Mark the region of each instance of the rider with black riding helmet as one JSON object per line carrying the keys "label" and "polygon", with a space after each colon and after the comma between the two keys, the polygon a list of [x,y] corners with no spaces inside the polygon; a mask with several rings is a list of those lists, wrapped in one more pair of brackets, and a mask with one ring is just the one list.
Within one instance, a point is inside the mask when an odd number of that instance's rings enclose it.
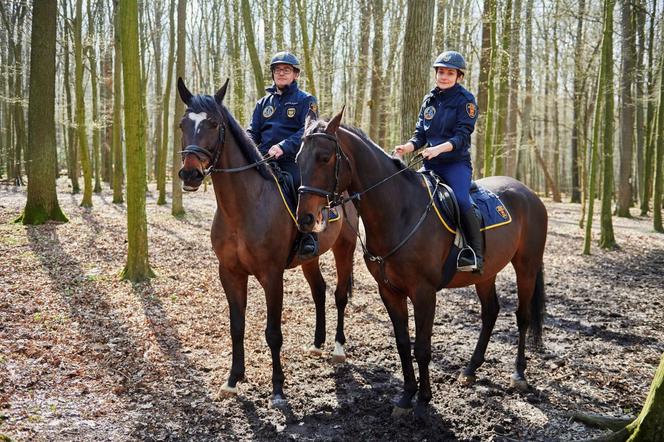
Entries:
{"label": "rider with black riding helmet", "polygon": [[455,193],[461,214],[461,224],[467,241],[475,256],[468,249],[464,249],[458,258],[458,271],[466,271],[481,272],[483,267],[482,240],[479,221],[473,208],[469,192],[472,174],[472,165],[470,157],[471,136],[478,114],[478,110],[474,96],[459,83],[463,79],[466,66],[465,58],[457,51],[445,51],[438,56],[433,65],[436,77],[436,87],[424,97],[413,137],[405,144],[396,147],[397,156],[423,148],[424,167],[442,177]]}
{"label": "rider with black riding helmet", "polygon": [[[268,154],[274,157],[279,167],[291,175],[295,189],[300,187],[300,177],[299,170],[295,162],[295,157],[300,146],[303,133],[306,114],[311,111],[317,114],[317,101],[314,96],[298,88],[297,80],[300,72],[300,64],[297,58],[291,53],[286,51],[276,53],[269,64],[274,84],[266,89],[267,94],[258,101],[254,110],[251,123],[247,132],[263,155]],[[303,234],[298,253],[303,258],[316,255],[318,251],[317,239],[315,234]]]}

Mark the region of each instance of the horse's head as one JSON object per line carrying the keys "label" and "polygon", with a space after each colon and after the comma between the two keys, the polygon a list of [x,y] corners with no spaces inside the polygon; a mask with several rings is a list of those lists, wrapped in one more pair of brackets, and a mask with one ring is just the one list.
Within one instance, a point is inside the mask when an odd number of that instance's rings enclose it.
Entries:
{"label": "horse's head", "polygon": [[182,132],[182,166],[178,174],[183,183],[183,189],[187,191],[196,191],[205,177],[216,165],[219,158],[224,141],[226,123],[221,110],[222,102],[227,90],[228,79],[213,97],[206,95],[192,95],[185,85],[182,79],[178,77],[178,90],[180,97],[187,107],[179,125]]}
{"label": "horse's head", "polygon": [[316,121],[315,115],[309,114],[306,120],[302,146],[296,158],[300,171],[302,185],[299,190],[299,198],[297,210],[298,228],[304,232],[319,232],[326,229],[329,209],[341,199],[341,193],[347,189],[350,183],[350,162],[340,146],[337,133],[343,114],[344,108],[325,125],[322,121]]}

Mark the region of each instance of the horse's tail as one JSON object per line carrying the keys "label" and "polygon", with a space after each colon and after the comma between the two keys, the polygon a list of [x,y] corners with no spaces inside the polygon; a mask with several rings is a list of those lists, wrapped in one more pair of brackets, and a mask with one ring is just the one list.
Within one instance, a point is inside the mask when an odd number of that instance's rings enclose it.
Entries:
{"label": "horse's tail", "polygon": [[535,285],[530,307],[530,334],[533,344],[536,348],[540,348],[542,344],[543,325],[545,313],[545,305],[546,301],[545,296],[545,288],[543,270],[543,264],[538,271]]}

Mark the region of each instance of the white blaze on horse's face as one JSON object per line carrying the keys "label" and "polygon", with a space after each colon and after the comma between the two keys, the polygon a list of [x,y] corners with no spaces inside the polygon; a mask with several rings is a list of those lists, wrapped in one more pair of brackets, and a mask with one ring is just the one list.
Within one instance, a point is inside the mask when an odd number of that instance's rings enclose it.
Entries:
{"label": "white blaze on horse's face", "polygon": [[195,134],[198,133],[198,127],[201,121],[203,121],[207,119],[207,113],[205,112],[195,113],[191,112],[187,115],[189,119],[195,122],[195,126],[194,131]]}

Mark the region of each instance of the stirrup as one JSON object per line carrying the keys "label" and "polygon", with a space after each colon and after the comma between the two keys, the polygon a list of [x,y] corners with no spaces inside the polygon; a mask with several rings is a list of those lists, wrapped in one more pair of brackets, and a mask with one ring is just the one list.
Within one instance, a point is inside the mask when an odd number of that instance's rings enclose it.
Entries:
{"label": "stirrup", "polygon": [[[457,271],[466,272],[474,272],[479,270],[478,261],[477,256],[474,250],[471,247],[467,246],[460,250],[457,256]],[[471,264],[460,265],[460,261],[462,256],[465,251],[470,251],[472,254],[473,263]]]}

